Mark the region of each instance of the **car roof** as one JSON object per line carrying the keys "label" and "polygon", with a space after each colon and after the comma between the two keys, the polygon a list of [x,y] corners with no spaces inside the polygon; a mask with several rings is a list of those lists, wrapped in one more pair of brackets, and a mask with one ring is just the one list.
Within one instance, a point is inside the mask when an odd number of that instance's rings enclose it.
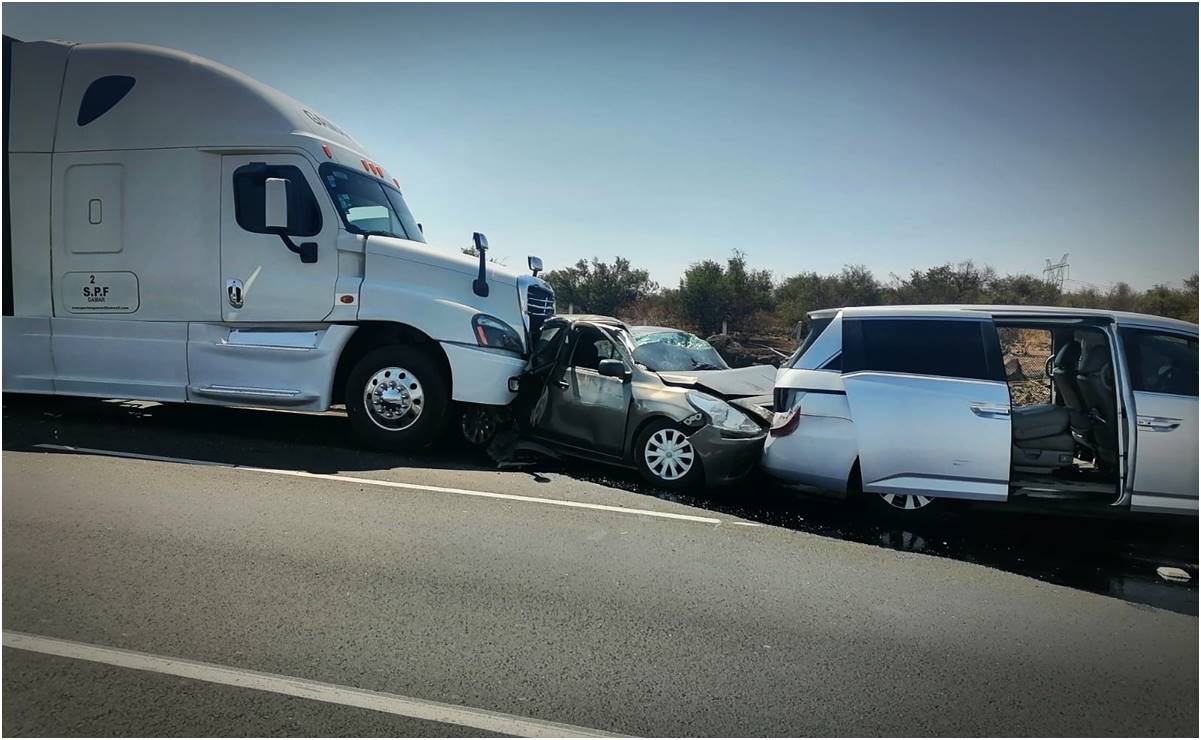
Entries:
{"label": "car roof", "polygon": [[1199,331],[1197,324],[1177,319],[1138,313],[1100,309],[1048,306],[965,304],[946,304],[942,305],[900,305],[862,306],[824,309],[811,312],[807,316],[812,319],[832,318],[840,312],[847,318],[862,317],[937,316],[957,316],[985,314],[995,318],[1078,318],[1107,319],[1123,325],[1135,325],[1176,330],[1195,334]]}
{"label": "car roof", "polygon": [[547,319],[547,322],[560,322],[572,324],[581,323],[588,323],[601,325],[618,328],[626,328],[625,323],[616,318],[610,316],[590,314],[557,314]]}
{"label": "car roof", "polygon": [[639,326],[632,326],[628,327],[631,334],[637,336],[666,332],[690,333],[682,329],[670,327],[643,325]]}

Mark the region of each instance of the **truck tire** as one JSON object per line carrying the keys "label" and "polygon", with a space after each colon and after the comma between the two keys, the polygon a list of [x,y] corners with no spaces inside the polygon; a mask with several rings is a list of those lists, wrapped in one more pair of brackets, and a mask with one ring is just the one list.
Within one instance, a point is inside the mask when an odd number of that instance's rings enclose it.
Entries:
{"label": "truck tire", "polygon": [[348,374],[345,394],[348,417],[360,438],[372,447],[393,451],[410,451],[429,445],[439,437],[446,425],[450,400],[447,380],[441,367],[428,353],[413,345],[390,345],[369,352],[356,363]]}
{"label": "truck tire", "polygon": [[687,430],[666,418],[648,423],[636,438],[634,455],[638,469],[646,481],[660,488],[679,491],[700,488],[705,481],[700,457],[687,438]]}

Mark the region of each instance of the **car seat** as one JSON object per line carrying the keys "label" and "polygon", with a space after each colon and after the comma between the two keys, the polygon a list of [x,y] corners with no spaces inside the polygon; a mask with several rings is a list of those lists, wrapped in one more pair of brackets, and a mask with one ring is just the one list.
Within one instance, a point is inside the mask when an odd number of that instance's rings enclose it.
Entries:
{"label": "car seat", "polygon": [[1118,430],[1116,394],[1112,359],[1109,345],[1103,334],[1091,332],[1084,338],[1083,350],[1077,368],[1077,380],[1085,406],[1087,429],[1085,433],[1077,436],[1080,442],[1094,451],[1100,464],[1112,465],[1116,463]]}
{"label": "car seat", "polygon": [[1013,445],[1011,452],[1013,469],[1024,472],[1045,473],[1073,464],[1075,443],[1071,429],[1087,422],[1082,397],[1076,383],[1077,363],[1082,348],[1075,340],[1065,343],[1050,361],[1051,376],[1058,397],[1063,401],[1063,405],[1043,404],[1013,408],[1011,414]]}

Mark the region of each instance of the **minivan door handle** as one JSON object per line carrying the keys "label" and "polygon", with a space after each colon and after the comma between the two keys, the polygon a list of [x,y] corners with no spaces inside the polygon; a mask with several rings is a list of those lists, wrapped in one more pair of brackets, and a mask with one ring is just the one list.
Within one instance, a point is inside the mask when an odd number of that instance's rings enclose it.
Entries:
{"label": "minivan door handle", "polygon": [[1156,432],[1169,432],[1179,427],[1182,420],[1173,418],[1149,416],[1141,415],[1137,417],[1137,426],[1138,428]]}
{"label": "minivan door handle", "polygon": [[973,413],[983,418],[1007,418],[1010,414],[1010,407],[1005,405],[994,404],[979,402],[969,404]]}

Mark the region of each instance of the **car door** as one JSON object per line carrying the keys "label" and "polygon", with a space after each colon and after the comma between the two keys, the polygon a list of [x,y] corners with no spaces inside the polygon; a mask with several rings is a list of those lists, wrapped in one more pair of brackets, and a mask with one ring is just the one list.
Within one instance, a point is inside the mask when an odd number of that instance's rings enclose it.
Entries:
{"label": "car door", "polygon": [[880,318],[843,319],[843,384],[854,425],[864,492],[886,495],[910,495],[1002,501],[1008,498],[1011,441],[1009,392],[1004,378],[995,326],[987,318]]}
{"label": "car door", "polygon": [[626,362],[616,340],[598,328],[585,325],[572,329],[566,362],[562,363],[553,371],[548,379],[545,410],[540,414],[535,427],[540,435],[576,447],[588,449],[610,456],[620,456],[623,452],[626,423],[631,395],[630,385],[619,378],[601,376],[597,368],[601,359],[618,359]]}
{"label": "car door", "polygon": [[1151,329],[1122,328],[1121,338],[1128,379],[1134,400],[1136,423],[1131,508],[1137,510],[1195,514],[1198,510],[1198,343],[1197,336]]}
{"label": "car door", "polygon": [[[338,267],[336,244],[338,222],[310,162],[302,156],[286,154],[229,155],[222,158],[221,285],[222,318],[226,321],[282,321],[297,322],[320,321],[329,315],[334,305]],[[317,243],[316,262],[305,263],[277,234],[268,232],[264,224],[264,195],[266,178],[287,179],[289,236],[294,244]]]}

